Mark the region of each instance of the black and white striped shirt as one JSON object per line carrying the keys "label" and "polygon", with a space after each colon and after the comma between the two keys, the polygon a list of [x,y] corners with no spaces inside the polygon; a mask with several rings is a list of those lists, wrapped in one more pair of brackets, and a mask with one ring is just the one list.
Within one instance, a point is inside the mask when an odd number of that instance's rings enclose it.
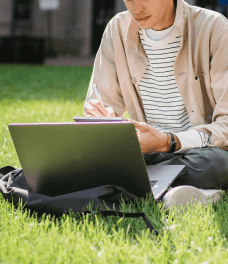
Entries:
{"label": "black and white striped shirt", "polygon": [[210,138],[208,135],[191,128],[189,117],[185,106],[176,83],[174,72],[174,63],[178,52],[180,48],[180,39],[181,37],[176,27],[173,26],[165,30],[161,31],[148,30],[140,29],[139,34],[143,47],[149,62],[148,66],[141,79],[139,84],[139,88],[143,103],[144,109],[148,123],[160,131],[172,132],[177,135],[181,143],[181,150],[185,151],[192,148],[203,147],[210,143]]}

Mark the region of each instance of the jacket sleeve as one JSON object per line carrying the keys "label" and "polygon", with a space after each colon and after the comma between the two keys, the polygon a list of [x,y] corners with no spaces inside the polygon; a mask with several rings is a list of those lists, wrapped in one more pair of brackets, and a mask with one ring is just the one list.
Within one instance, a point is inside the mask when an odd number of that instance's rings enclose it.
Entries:
{"label": "jacket sleeve", "polygon": [[211,87],[215,102],[215,106],[212,118],[212,123],[210,124],[198,126],[193,128],[203,132],[211,135],[211,142],[210,146],[214,146],[228,151],[228,48],[228,31],[226,31],[222,37],[218,40],[216,44],[212,45],[210,66],[210,77]]}
{"label": "jacket sleeve", "polygon": [[87,103],[92,99],[97,99],[97,98],[92,88],[92,84],[96,84],[99,90],[103,102],[105,107],[112,107],[117,117],[118,116],[122,116],[125,111],[125,106],[123,98],[118,80],[115,62],[115,56],[113,47],[112,42],[112,32],[111,27],[112,19],[107,26],[102,38],[101,44],[98,51],[96,56],[92,75],[89,87],[86,98],[85,103]]}

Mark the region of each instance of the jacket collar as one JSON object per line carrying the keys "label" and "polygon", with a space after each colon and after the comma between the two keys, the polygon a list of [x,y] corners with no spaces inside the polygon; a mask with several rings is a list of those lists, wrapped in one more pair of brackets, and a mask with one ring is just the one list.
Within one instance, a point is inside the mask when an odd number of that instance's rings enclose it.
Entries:
{"label": "jacket collar", "polygon": [[[183,0],[177,0],[177,6],[175,19],[174,24],[175,27],[177,27],[181,35],[182,36],[183,36],[184,26],[185,23],[184,23],[187,17],[188,13],[187,14],[188,8],[188,4]],[[129,23],[125,41],[132,44],[133,45],[138,46],[139,44],[139,36],[138,34],[140,27],[138,23],[132,15]]]}

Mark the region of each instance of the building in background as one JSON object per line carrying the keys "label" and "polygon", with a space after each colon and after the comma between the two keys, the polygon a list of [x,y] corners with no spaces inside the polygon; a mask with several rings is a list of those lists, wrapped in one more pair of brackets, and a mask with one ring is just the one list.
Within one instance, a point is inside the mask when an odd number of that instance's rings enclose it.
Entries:
{"label": "building in background", "polygon": [[[117,13],[126,10],[123,0],[0,0],[0,39],[7,36],[19,36],[50,39],[46,43],[46,45],[52,45],[52,49],[58,54],[62,54],[86,56],[94,55],[98,49],[103,32],[108,21]],[[223,10],[218,7],[217,0],[186,0],[190,4],[195,4],[204,7],[217,10],[221,12]],[[43,11],[40,4],[45,1],[55,5],[57,1],[58,3],[53,11]]]}

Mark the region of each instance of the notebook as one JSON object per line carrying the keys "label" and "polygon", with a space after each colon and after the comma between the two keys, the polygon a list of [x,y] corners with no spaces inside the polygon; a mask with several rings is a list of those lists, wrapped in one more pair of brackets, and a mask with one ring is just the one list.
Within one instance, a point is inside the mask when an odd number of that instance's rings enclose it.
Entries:
{"label": "notebook", "polygon": [[153,194],[155,199],[159,198],[175,179],[184,167],[183,165],[163,166],[159,165],[146,167],[134,126],[131,122],[127,121],[110,122],[85,122],[63,123],[42,123],[10,124],[9,128],[28,186],[31,191],[51,196],[55,196],[68,193],[105,185],[112,185],[121,186],[129,192],[139,197],[144,197],[153,190]]}

